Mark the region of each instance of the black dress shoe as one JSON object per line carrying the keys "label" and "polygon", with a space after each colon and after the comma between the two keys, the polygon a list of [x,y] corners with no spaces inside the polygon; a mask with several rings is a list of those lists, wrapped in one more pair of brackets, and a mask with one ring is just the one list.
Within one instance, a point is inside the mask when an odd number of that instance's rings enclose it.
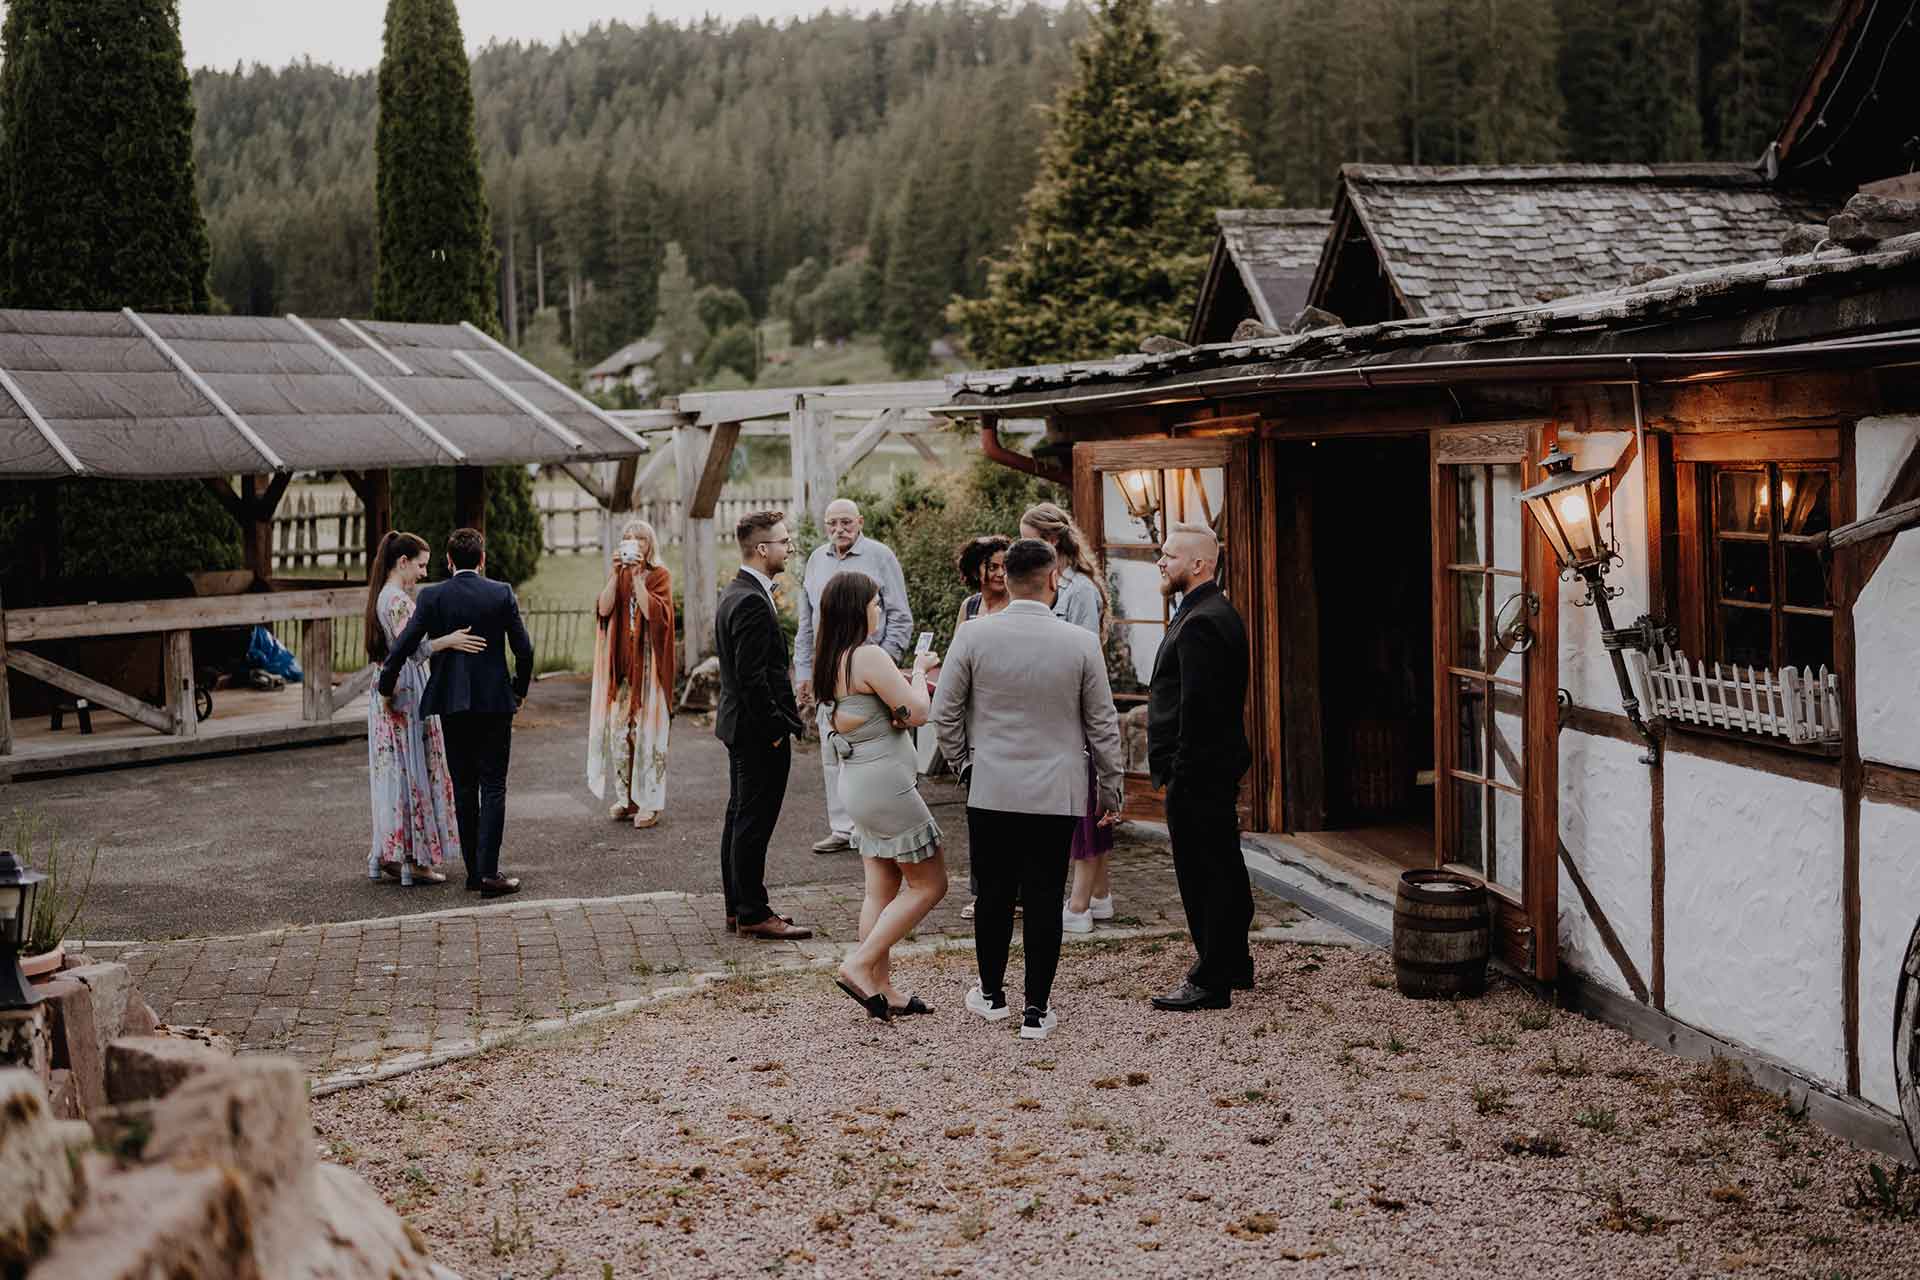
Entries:
{"label": "black dress shoe", "polygon": [[1185,981],[1179,986],[1167,994],[1152,997],[1151,1002],[1154,1007],[1165,1010],[1178,1011],[1191,1011],[1203,1009],[1222,1009],[1230,1007],[1231,1000],[1230,993],[1225,991],[1212,991],[1198,986],[1189,981]]}
{"label": "black dress shoe", "polygon": [[517,893],[521,887],[521,880],[516,877],[496,876],[480,881],[479,889],[483,898],[493,898]]}
{"label": "black dress shoe", "polygon": [[1255,977],[1254,972],[1250,967],[1233,981],[1232,986],[1233,991],[1251,991],[1255,989]]}

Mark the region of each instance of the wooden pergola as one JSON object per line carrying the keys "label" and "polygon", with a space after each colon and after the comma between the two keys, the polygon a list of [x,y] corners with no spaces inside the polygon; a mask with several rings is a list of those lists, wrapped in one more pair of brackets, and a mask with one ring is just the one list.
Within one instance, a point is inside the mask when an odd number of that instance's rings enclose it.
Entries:
{"label": "wooden pergola", "polygon": [[[293,473],[340,472],[366,504],[369,551],[391,527],[389,478],[392,468],[454,467],[456,521],[484,528],[487,466],[536,463],[557,465],[606,505],[610,497],[589,466],[604,461],[632,465],[652,448],[641,434],[472,325],[426,325],[340,319],[143,315],[127,309],[108,313],[0,311],[0,479],[192,479],[208,484],[242,528],[246,569],[222,582],[223,595],[0,610],[0,780],[75,769],[358,735],[365,725],[333,718],[372,683],[371,665],[337,680],[332,667],[332,619],[360,611],[365,586],[325,587],[273,579],[270,521]],[[193,630],[283,621],[301,622],[305,682],[300,720],[202,732],[196,712],[191,636]],[[16,748],[6,676],[17,671],[153,730],[155,737]],[[92,637],[131,637],[163,636],[163,698],[150,702],[17,646]]]}

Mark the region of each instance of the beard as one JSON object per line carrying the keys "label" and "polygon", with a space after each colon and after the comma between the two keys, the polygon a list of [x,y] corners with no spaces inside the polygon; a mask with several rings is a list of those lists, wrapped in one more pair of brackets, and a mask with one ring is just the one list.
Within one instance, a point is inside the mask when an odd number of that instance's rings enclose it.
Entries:
{"label": "beard", "polygon": [[1171,575],[1163,575],[1160,584],[1160,591],[1163,597],[1170,599],[1175,595],[1184,591],[1184,584],[1177,582]]}

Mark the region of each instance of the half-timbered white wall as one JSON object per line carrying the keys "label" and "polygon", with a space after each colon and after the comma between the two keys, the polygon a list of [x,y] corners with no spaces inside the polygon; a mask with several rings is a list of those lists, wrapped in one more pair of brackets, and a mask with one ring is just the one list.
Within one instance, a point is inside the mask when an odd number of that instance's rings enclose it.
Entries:
{"label": "half-timbered white wall", "polygon": [[1869,800],[1862,804],[1860,841],[1862,918],[1861,927],[1861,1006],[1860,1053],[1862,1096],[1882,1108],[1897,1111],[1892,1045],[1895,990],[1906,948],[1920,913],[1920,811]]}
{"label": "half-timbered white wall", "polygon": [[[1642,980],[1652,981],[1652,846],[1647,767],[1639,763],[1640,748],[1617,740],[1576,733],[1561,734],[1559,826],[1563,843]],[[1563,864],[1559,871],[1559,942],[1562,962],[1593,981],[1624,994],[1632,994],[1629,984],[1607,948]]]}
{"label": "half-timbered white wall", "polygon": [[[1896,537],[1884,562],[1862,592],[1854,607],[1860,748],[1863,759],[1920,768],[1920,534],[1910,532]],[[1920,436],[1920,418],[1907,416],[1863,419],[1856,429],[1857,510],[1864,516],[1877,510],[1901,461]]]}

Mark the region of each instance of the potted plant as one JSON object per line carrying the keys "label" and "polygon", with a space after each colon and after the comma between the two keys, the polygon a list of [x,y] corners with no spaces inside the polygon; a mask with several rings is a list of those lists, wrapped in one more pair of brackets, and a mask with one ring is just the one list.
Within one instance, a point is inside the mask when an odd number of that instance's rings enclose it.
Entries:
{"label": "potted plant", "polygon": [[82,879],[76,872],[77,859],[64,858],[58,831],[35,814],[22,810],[14,811],[14,849],[23,863],[43,873],[46,878],[35,898],[20,961],[21,971],[31,980],[59,970],[64,958],[64,941],[86,904],[100,850],[96,844]]}

